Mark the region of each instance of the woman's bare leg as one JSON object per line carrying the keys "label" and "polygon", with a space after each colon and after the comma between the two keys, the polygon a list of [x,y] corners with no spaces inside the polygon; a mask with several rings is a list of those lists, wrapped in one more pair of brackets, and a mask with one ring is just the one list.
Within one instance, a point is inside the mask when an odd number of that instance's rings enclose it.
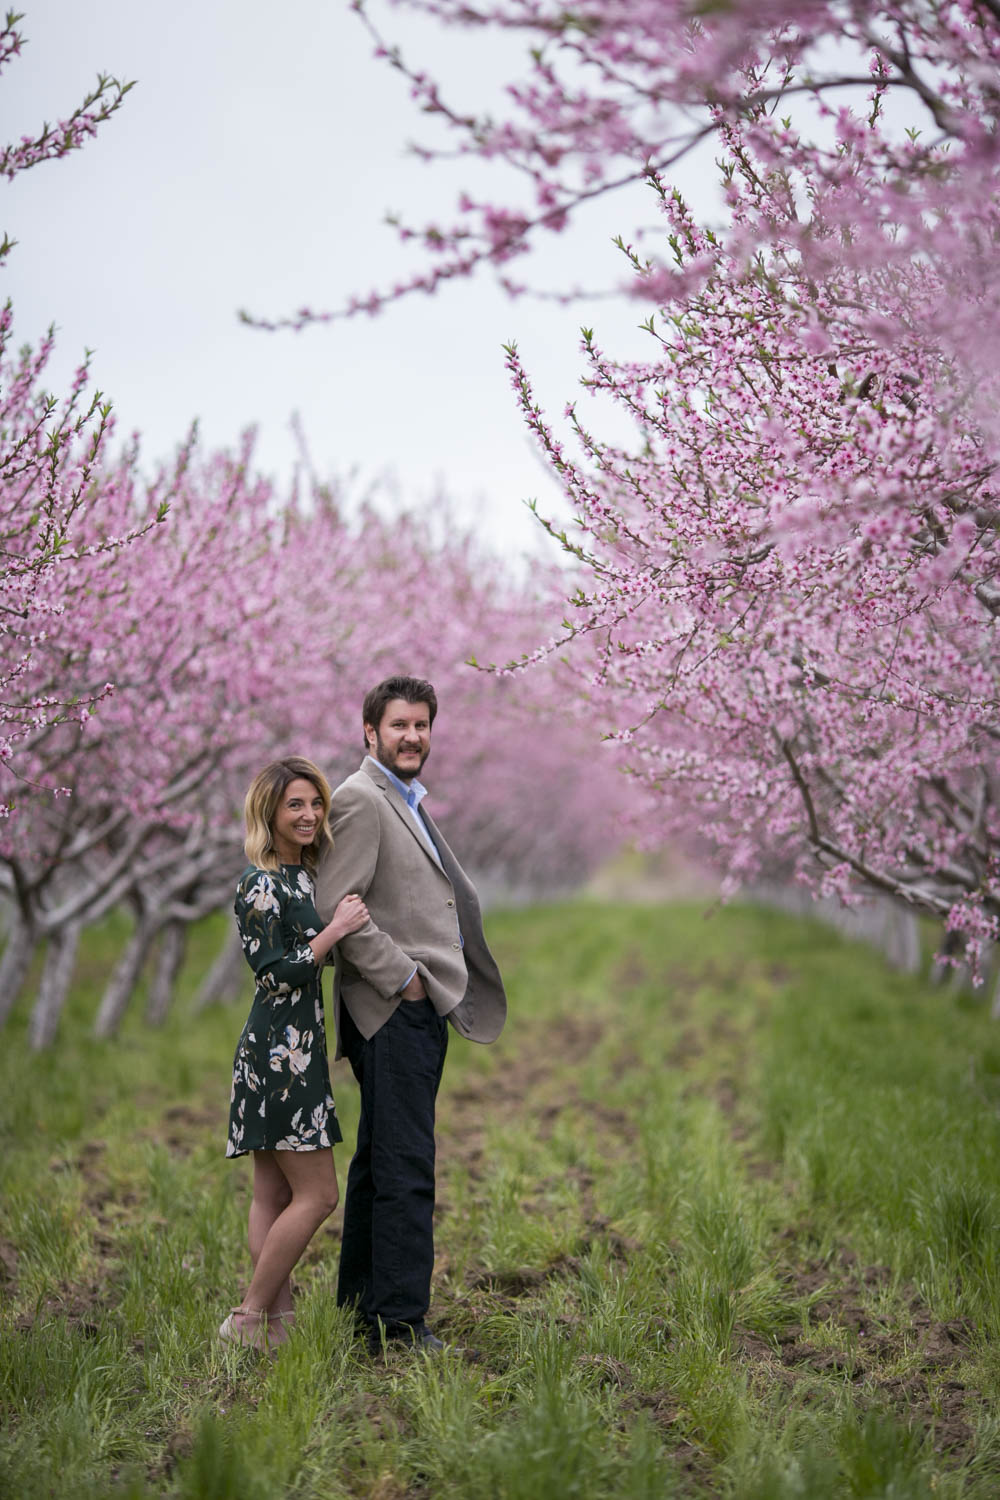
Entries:
{"label": "woman's bare leg", "polygon": [[[263,1244],[273,1223],[290,1203],[292,1194],[287,1179],[275,1159],[277,1153],[270,1151],[254,1151],[253,1156],[253,1196],[249,1212],[248,1227],[249,1247],[252,1267],[256,1269]],[[278,1317],[283,1314],[287,1317],[293,1313],[293,1303],[290,1282],[287,1278],[268,1311],[271,1316]]]}
{"label": "woman's bare leg", "polygon": [[[234,1324],[254,1342],[268,1311],[275,1308],[285,1291],[291,1271],[300,1258],[316,1230],[338,1205],[339,1193],[332,1150],[255,1153],[255,1196],[257,1185],[257,1157],[269,1157],[284,1178],[290,1193],[290,1200],[271,1220],[258,1244],[253,1277],[242,1303],[242,1310],[234,1315]],[[259,1219],[255,1218],[255,1229],[264,1227],[270,1208],[276,1206],[277,1198],[268,1166],[262,1169],[262,1209]]]}

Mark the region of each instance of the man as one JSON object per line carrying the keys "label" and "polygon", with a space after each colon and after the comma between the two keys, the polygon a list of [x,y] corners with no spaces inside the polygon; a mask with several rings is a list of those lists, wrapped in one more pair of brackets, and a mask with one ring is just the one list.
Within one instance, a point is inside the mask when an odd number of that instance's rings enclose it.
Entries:
{"label": "man", "polygon": [[339,1054],[348,1056],[362,1093],[356,1151],[348,1173],[337,1304],[354,1306],[376,1352],[383,1339],[404,1341],[434,1352],[444,1347],[425,1325],[433,1264],[434,1108],[447,1046],[447,1021],[471,1041],[491,1042],[501,1033],[507,1013],[501,976],[485,942],[478,900],[473,886],[421,804],[425,789],[417,778],[428,756],[437,700],[431,683],[410,677],[390,677],[367,694],[362,712],[367,755],[360,768],[334,792],[331,809],[332,848],[318,871],[316,906],[324,918],[348,892],[362,896],[371,921],[338,944],[334,1002]]}

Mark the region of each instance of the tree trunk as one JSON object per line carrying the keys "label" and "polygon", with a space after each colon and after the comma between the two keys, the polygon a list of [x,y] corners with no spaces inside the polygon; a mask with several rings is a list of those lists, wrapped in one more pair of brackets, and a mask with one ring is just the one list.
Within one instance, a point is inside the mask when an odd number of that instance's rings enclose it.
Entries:
{"label": "tree trunk", "polygon": [[242,946],[238,931],[232,926],[223,945],[209,969],[195,998],[194,1007],[196,1013],[214,1004],[228,1003],[238,998],[249,976],[243,955]]}
{"label": "tree trunk", "polygon": [[150,987],[146,1015],[147,1022],[154,1026],[162,1025],[167,1016],[173,996],[177,978],[185,956],[187,944],[187,924],[176,919],[167,923],[162,933]]}
{"label": "tree trunk", "polygon": [[55,1038],[59,1021],[74,975],[76,957],[82,929],[82,923],[72,923],[49,935],[45,960],[37,994],[29,1023],[29,1043],[33,1050],[41,1050],[51,1045]]}
{"label": "tree trunk", "polygon": [[919,973],[921,956],[919,923],[915,912],[892,904],[887,907],[885,917],[884,948],[888,962],[893,968],[909,974]]}
{"label": "tree trunk", "polygon": [[11,916],[11,921],[6,944],[0,964],[0,1027],[5,1023],[19,996],[37,944],[37,936],[31,924],[25,920],[19,911],[13,910]]}
{"label": "tree trunk", "polygon": [[157,930],[156,925],[150,918],[141,917],[111,975],[100,1004],[94,1027],[94,1035],[99,1038],[106,1038],[116,1034],[140,976]]}
{"label": "tree trunk", "polygon": [[[929,976],[930,983],[934,985],[940,985],[951,978],[954,972],[954,966],[935,957],[932,963]],[[939,952],[945,955],[953,956],[959,952],[962,946],[961,936],[957,933],[949,931],[943,934],[942,940],[939,946]]]}

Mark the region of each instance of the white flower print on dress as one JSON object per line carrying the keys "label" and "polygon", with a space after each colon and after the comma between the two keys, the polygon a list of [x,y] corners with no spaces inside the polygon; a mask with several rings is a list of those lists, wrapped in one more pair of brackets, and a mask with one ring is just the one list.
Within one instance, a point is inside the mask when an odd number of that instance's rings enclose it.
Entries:
{"label": "white flower print on dress", "polygon": [[279,900],[274,888],[274,882],[267,874],[261,873],[248,892],[251,908],[258,912],[273,912],[280,916],[281,907]]}
{"label": "white flower print on dress", "polygon": [[294,1075],[303,1074],[307,1069],[311,1055],[311,1051],[304,1050],[312,1044],[312,1032],[301,1033],[293,1026],[289,1025],[285,1028],[284,1035],[285,1041],[270,1048],[270,1069],[275,1072],[281,1072],[286,1065]]}

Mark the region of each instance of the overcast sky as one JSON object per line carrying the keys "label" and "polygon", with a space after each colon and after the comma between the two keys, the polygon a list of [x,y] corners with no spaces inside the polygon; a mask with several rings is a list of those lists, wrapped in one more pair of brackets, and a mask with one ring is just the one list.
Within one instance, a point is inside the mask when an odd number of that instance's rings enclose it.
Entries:
{"label": "overcast sky", "polygon": [[[19,241],[4,273],[19,341],[34,341],[51,321],[59,328],[59,363],[49,383],[60,390],[84,347],[95,349],[94,378],[114,401],[122,436],[138,429],[147,459],[168,455],[196,416],[209,445],[230,444],[250,422],[260,425],[259,464],[278,477],[290,474],[297,450],[288,419],[298,412],[320,475],[395,473],[403,499],[424,503],[440,480],[466,517],[509,550],[544,545],[522,502],[533,495],[550,504],[556,488],[534,454],[510,396],[501,344],[515,335],[553,414],[577,391],[579,325],[594,323],[611,349],[641,348],[638,307],[620,300],[567,309],[504,299],[487,277],[397,306],[379,317],[281,335],[251,331],[236,321],[238,307],[276,317],[304,304],[320,309],[406,275],[419,262],[381,221],[385,210],[446,219],[468,170],[427,168],[405,153],[407,139],[428,137],[429,123],[413,110],[402,79],[372,57],[371,42],[345,0],[85,0],[24,0],[27,46],[0,81],[0,127],[8,140],[70,112],[101,70],[138,81],[122,109],[83,150],[4,184],[1,226]],[[448,80],[466,107],[492,97],[518,54],[512,41],[469,44],[375,3],[408,51]],[[572,264],[563,279],[610,286],[623,274],[609,237],[647,209],[634,201],[599,207],[546,261],[558,280],[557,256]]]}

